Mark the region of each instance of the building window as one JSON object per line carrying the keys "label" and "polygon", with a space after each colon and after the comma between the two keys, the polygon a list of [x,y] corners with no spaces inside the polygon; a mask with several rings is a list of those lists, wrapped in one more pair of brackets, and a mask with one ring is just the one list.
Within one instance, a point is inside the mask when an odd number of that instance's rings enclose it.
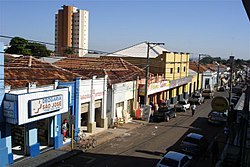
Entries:
{"label": "building window", "polygon": [[170,68],[170,74],[173,74],[173,68]]}
{"label": "building window", "polygon": [[186,67],[184,67],[183,71],[185,72],[186,71]]}
{"label": "building window", "polygon": [[180,67],[177,68],[177,73],[181,72],[180,71]]}

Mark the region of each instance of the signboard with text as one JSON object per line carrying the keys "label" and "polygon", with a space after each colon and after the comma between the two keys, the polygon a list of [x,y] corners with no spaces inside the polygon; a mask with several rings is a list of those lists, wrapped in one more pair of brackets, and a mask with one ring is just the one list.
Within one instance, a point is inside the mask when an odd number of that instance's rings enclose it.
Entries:
{"label": "signboard with text", "polygon": [[29,117],[32,117],[44,114],[55,111],[59,110],[63,108],[63,95],[57,95],[55,96],[45,97],[40,99],[32,100],[31,99],[30,104]]}

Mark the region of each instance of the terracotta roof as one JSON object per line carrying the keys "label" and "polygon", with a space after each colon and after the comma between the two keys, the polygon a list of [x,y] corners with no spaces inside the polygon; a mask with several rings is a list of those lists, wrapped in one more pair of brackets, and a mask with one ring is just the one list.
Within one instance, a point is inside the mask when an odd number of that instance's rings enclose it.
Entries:
{"label": "terracotta roof", "polygon": [[[218,66],[217,64],[207,64],[206,67],[212,70],[217,70]],[[227,66],[220,64],[219,63],[219,68],[223,68],[226,69],[227,67]]]}
{"label": "terracotta roof", "polygon": [[[189,64],[189,69],[191,69],[197,72],[198,72],[198,63],[193,61],[190,61]],[[209,69],[204,66],[200,64],[199,73],[200,71],[200,73],[208,70]]]}
{"label": "terracotta roof", "polygon": [[81,75],[73,73],[69,71],[56,66],[46,62],[44,62],[40,60],[33,57],[31,57],[31,66],[30,67],[28,66],[30,58],[30,57],[20,57],[22,58],[17,58],[7,63],[5,63],[4,72],[5,81],[5,85],[10,85],[12,89],[13,88],[17,88],[26,87],[28,82],[36,82],[36,85],[40,86],[42,85],[46,85],[53,84],[55,80],[58,80],[63,82],[67,82],[72,81],[76,78],[79,77],[83,78]]}
{"label": "terracotta roof", "polygon": [[95,58],[89,58],[84,57],[78,58],[66,58],[56,62],[54,64],[58,66],[69,70],[75,73],[77,73],[81,75],[91,77],[95,75],[98,77],[102,77],[106,74],[107,76],[108,74],[109,84],[119,83],[133,80],[137,78],[137,76],[142,77],[140,78],[145,78],[145,71],[130,63],[126,61],[121,58],[113,57],[109,57],[103,56],[105,57]]}

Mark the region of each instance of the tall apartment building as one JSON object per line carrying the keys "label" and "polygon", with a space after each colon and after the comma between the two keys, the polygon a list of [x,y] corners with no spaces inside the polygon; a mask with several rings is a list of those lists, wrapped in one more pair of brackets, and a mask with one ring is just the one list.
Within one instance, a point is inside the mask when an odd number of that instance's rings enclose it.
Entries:
{"label": "tall apartment building", "polygon": [[65,49],[70,48],[68,47],[73,47],[74,49],[75,54],[81,57],[88,53],[88,32],[89,16],[89,12],[86,10],[80,10],[75,7],[71,6],[65,6],[64,4],[63,9],[58,10],[58,12],[55,16],[55,47],[56,55],[61,56],[65,55],[64,54]]}

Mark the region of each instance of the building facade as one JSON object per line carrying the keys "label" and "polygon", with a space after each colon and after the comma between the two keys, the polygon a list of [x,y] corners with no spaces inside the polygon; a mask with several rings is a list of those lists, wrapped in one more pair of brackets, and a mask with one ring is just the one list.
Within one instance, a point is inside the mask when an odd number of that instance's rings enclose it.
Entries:
{"label": "building facade", "polygon": [[5,119],[6,125],[6,135],[10,138],[10,142],[8,144],[8,148],[12,155],[10,162],[26,156],[34,157],[40,154],[41,150],[49,147],[58,148],[63,145],[63,137],[61,131],[62,115],[69,112],[69,92],[68,88],[55,88],[56,82],[55,85],[41,88],[29,87],[24,94],[24,90],[18,90],[9,92],[5,94],[5,98],[3,102],[4,106],[3,114]]}
{"label": "building facade", "polygon": [[[147,50],[149,54],[149,64],[150,77],[148,81],[148,86],[146,89],[148,89],[148,100],[147,104],[151,102],[158,104],[160,100],[168,101],[166,102],[173,104],[180,100],[188,98],[188,84],[193,79],[189,75],[188,71],[189,67],[189,53],[177,52],[171,52],[164,48],[160,46],[156,45],[150,45],[148,51],[148,44],[145,42],[123,49],[106,56],[120,57],[129,62],[143,69],[146,67],[148,62],[147,57]],[[145,83],[139,84],[139,98],[140,104],[144,104],[144,96],[146,96],[143,92],[145,91]],[[152,78],[159,78],[156,76],[161,76],[160,80]]]}
{"label": "building facade", "polygon": [[75,8],[77,7],[69,6],[65,6],[64,4],[63,9],[58,10],[58,12],[55,16],[55,50],[57,55],[59,56],[63,56],[64,54],[65,49],[72,48],[73,48],[74,53],[80,57],[81,57],[88,53],[88,32],[89,16],[89,12],[86,10],[82,10]]}
{"label": "building facade", "polygon": [[[137,82],[138,78],[145,78],[145,71],[132,64],[120,58],[109,57],[105,57],[95,58],[90,58],[86,57],[80,58],[66,58],[58,61],[54,63],[56,65],[62,68],[64,68],[74,73],[84,76],[92,76],[94,75],[101,79],[103,76],[107,76],[107,100],[106,102],[107,106],[106,108],[108,121],[108,125],[112,126],[118,121],[122,122],[126,122],[134,112],[137,105],[138,99],[137,93],[138,95]],[[102,120],[106,122],[106,119]],[[105,101],[102,102],[105,103]]]}

